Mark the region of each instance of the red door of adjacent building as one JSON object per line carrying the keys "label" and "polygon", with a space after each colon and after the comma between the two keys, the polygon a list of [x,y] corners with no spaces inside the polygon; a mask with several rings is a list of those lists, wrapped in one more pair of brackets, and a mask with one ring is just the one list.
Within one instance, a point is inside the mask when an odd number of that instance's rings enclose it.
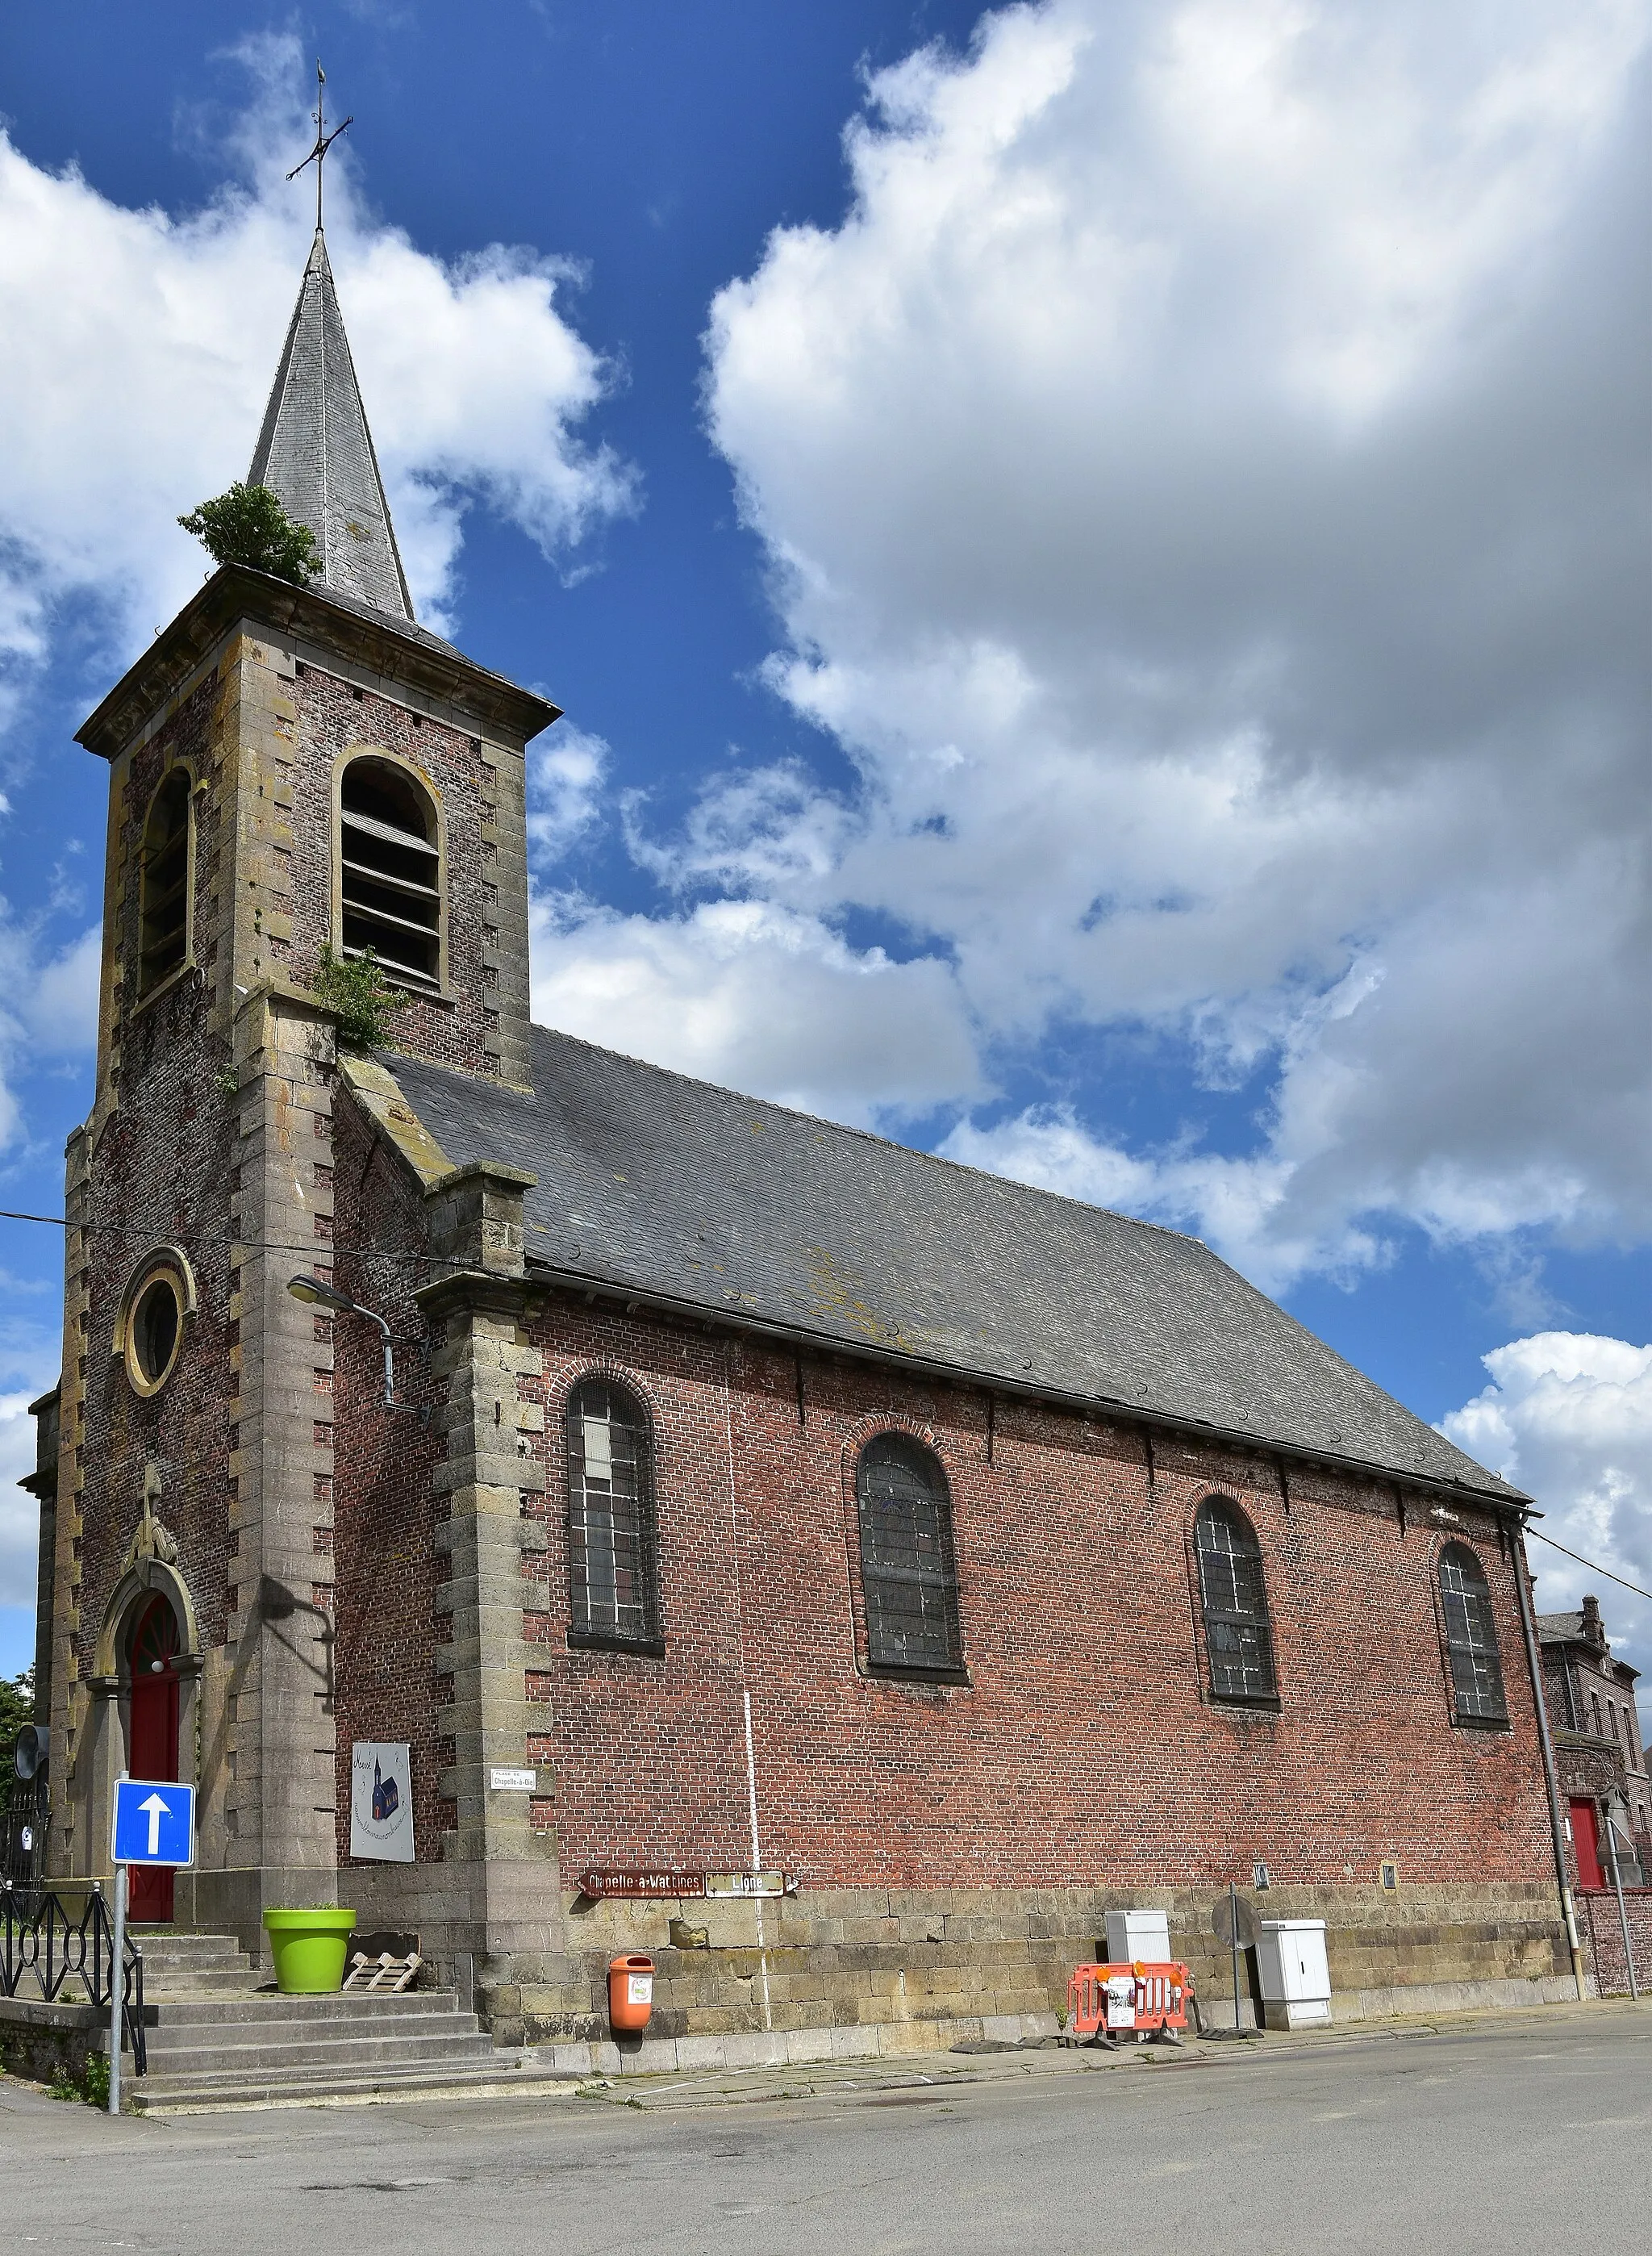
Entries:
{"label": "red door of adjacent building", "polygon": [[1583,1888],[1599,1888],[1605,1885],[1600,1861],[1597,1813],[1594,1802],[1588,1799],[1571,1799],[1569,1803],[1569,1814],[1579,1884]]}
{"label": "red door of adjacent building", "polygon": [[[178,1633],[175,1615],[165,1599],[156,1598],[140,1617],[131,1649],[130,1774],[134,1777],[163,1782],[179,1778],[179,1679],[177,1666]],[[172,1921],[174,1872],[169,1868],[134,1866],[129,1870],[129,1916],[135,1921],[165,1923]]]}

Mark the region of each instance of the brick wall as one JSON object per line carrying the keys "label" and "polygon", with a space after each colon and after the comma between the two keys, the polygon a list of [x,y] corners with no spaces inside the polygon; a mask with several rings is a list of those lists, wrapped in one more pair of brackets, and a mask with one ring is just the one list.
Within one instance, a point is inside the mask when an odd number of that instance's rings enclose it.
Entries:
{"label": "brick wall", "polygon": [[[1440,1540],[1415,1498],[1403,1529],[1393,1489],[1292,1472],[1286,1497],[1276,1466],[1156,1444],[1150,1470],[1142,1431],[1001,1401],[988,1463],[986,1399],[970,1388],[930,1387],[854,1364],[805,1357],[803,1425],[791,1354],[559,1298],[528,1320],[544,1361],[548,1611],[534,1625],[564,1872],[635,1858],[709,1863],[749,1854],[741,1686],[751,1689],[763,1854],[815,1886],[1012,1886],[1219,1881],[1263,1859],[1280,1885],[1368,1885],[1392,1858],[1410,1883],[1543,1884],[1550,1851],[1512,1575],[1490,1518],[1467,1521],[1496,1603],[1513,1727],[1505,1732],[1454,1728],[1439,1641],[1433,1576]],[[562,1414],[570,1387],[593,1369],[615,1371],[650,1405],[656,1428],[665,1660],[568,1651]],[[878,1680],[862,1673],[856,1653],[854,1464],[864,1440],[891,1427],[920,1435],[941,1457],[952,1491],[968,1685]],[[1281,1683],[1278,1713],[1234,1709],[1208,1699],[1189,1538],[1194,1508],[1216,1486],[1244,1505],[1263,1545]]]}
{"label": "brick wall", "polygon": [[[1611,1889],[1579,1891],[1578,1896],[1578,1921],[1593,1969],[1599,1994],[1627,1993],[1629,1985],[1623,1934],[1616,1893]],[[1624,1888],[1623,1908],[1627,1917],[1638,1987],[1642,1996],[1652,1991],[1652,1887]]]}
{"label": "brick wall", "polygon": [[[661,1956],[660,2027],[693,2034],[889,2017],[925,2020],[1053,2011],[1074,1956],[1091,1952],[1108,1900],[1173,1904],[1207,1987],[1223,1975],[1205,1931],[1215,1893],[1265,1860],[1275,1888],[1263,1909],[1327,1916],[1342,1989],[1358,1999],[1421,1981],[1431,1999],[1564,1983],[1565,1967],[1509,1549],[1489,1516],[1461,1515],[1494,1591],[1513,1724],[1505,1732],[1453,1725],[1433,1584],[1443,1532],[1391,1487],[1181,1447],[1134,1428],[1000,1400],[992,1419],[978,1390],[922,1385],[849,1358],[803,1357],[784,1350],[527,1286],[514,1332],[528,1718],[523,1743],[498,1754],[538,1771],[532,1821],[559,1859],[534,1883],[566,1936],[555,1964],[497,1949],[482,1999],[501,2035],[595,2034],[606,1954],[634,1943]],[[377,1409],[376,1343],[339,1332],[339,1809],[343,1856],[351,1738],[411,1738],[420,1865],[453,1856],[455,1814],[438,1788],[453,1758],[440,1726],[442,1497],[418,1487],[430,1454]],[[664,1658],[570,1648],[564,1417],[571,1389],[600,1371],[647,1404],[655,1430]],[[915,1434],[941,1456],[953,1494],[967,1683],[938,1685],[868,1676],[858,1636],[854,1465],[866,1439],[890,1428]],[[1281,1681],[1277,1712],[1234,1710],[1209,1698],[1190,1540],[1193,1512],[1213,1488],[1241,1503],[1262,1541]],[[742,1692],[751,1690],[761,1853],[800,1886],[759,1936],[751,1905],[587,1906],[576,1881],[591,1865],[667,1862],[698,1869],[743,1868],[751,1852]],[[417,1243],[421,1204],[408,1176],[341,1103],[336,1127],[341,1242]],[[384,1259],[340,1280],[416,1334],[418,1265]],[[460,1936],[425,1875],[425,1947],[440,1958]],[[666,1934],[671,1912],[716,1931],[704,1952],[677,1949]],[[360,1872],[345,1888],[377,1902],[381,1876]],[[1399,1895],[1376,1886],[1383,1860],[1399,1864]]]}
{"label": "brick wall", "polygon": [[[222,1644],[234,1540],[224,1507],[231,1428],[230,1204],[238,1160],[235,1106],[220,1082],[231,1062],[230,1043],[208,1006],[227,834],[233,837],[233,784],[217,720],[221,679],[212,672],[111,776],[98,1107],[89,1131],[72,1139],[67,1205],[61,1494],[54,1611],[53,1726],[73,1757],[88,1716],[87,1692],[104,1614],[137,1520],[147,1463],[160,1466],[164,1485],[158,1514],[179,1546],[180,1569],[193,1590],[203,1644]],[[137,997],[141,837],[152,791],[175,760],[190,761],[197,780],[196,888],[190,913],[194,967],[148,999]],[[134,1266],[150,1248],[169,1241],[186,1245],[199,1294],[172,1379],[154,1397],[135,1393],[112,1347],[120,1301]],[[94,1871],[102,1860],[82,1776],[74,1794],[70,1765],[53,1764],[54,1868]]]}
{"label": "brick wall", "polygon": [[[423,1862],[439,1859],[445,1825],[439,1779],[452,1753],[438,1735],[433,1652],[442,1630],[435,1611],[439,1562],[431,1473],[439,1449],[439,1430],[410,1414],[384,1414],[381,1335],[363,1319],[317,1320],[330,1336],[334,1364],[335,1449],[332,1505],[336,1641],[336,1846],[341,1866],[349,1865],[352,1742],[382,1740],[411,1744],[417,1854]],[[334,1181],[336,1237],[334,1278],[341,1291],[384,1314],[396,1341],[398,1396],[430,1406],[429,1331],[411,1293],[430,1273],[423,1261],[397,1259],[397,1249],[423,1249],[423,1202],[396,1159],[355,1105],[342,1101],[335,1107]],[[379,1250],[367,1255],[347,1250],[370,1244]]]}
{"label": "brick wall", "polygon": [[313,981],[320,945],[333,932],[334,782],[339,761],[356,749],[391,751],[418,772],[441,808],[446,849],[448,1002],[414,997],[396,1018],[397,1047],[472,1072],[498,1072],[499,967],[495,948],[484,948],[484,935],[498,931],[497,843],[482,835],[497,798],[497,757],[486,760],[482,738],[299,659],[295,667],[294,696],[299,718],[300,758],[294,765],[293,841],[290,855],[291,937],[274,941],[273,968],[305,986]]}

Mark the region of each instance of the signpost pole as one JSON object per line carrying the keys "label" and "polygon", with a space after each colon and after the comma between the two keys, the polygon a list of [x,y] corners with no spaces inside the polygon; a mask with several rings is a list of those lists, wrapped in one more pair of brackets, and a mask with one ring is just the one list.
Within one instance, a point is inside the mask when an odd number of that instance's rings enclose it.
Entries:
{"label": "signpost pole", "polygon": [[1609,1802],[1606,1815],[1606,1829],[1612,1874],[1625,1950],[1628,1985],[1632,2000],[1639,1999],[1639,1991],[1629,1924],[1627,1916],[1615,1842],[1616,1828],[1613,1809]]}
{"label": "signpost pole", "polygon": [[111,1970],[110,2041],[108,2112],[117,2117],[121,2111],[121,2070],[124,1977],[123,1960],[128,1890],[128,1866],[123,1862],[115,1866],[114,1888],[113,1956]]}

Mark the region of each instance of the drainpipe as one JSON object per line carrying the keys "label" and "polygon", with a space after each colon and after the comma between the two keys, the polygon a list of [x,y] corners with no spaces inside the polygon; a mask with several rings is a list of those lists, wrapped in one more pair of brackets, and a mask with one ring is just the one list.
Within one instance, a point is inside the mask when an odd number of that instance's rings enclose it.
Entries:
{"label": "drainpipe", "polygon": [[1515,1583],[1521,1625],[1533,1689],[1559,1893],[1578,1999],[1585,1999],[1585,1983],[1569,1872],[1550,1734],[1543,1686],[1540,1660],[1532,1620],[1522,1520],[1518,1530],[1515,1547]]}

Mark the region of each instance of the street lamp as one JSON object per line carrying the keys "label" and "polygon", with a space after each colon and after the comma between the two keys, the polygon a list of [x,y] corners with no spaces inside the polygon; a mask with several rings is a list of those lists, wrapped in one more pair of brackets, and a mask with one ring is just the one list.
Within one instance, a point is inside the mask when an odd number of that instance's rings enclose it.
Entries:
{"label": "street lamp", "polygon": [[389,1411],[415,1414],[424,1420],[428,1414],[424,1406],[404,1404],[396,1400],[392,1343],[389,1323],[378,1312],[354,1301],[327,1282],[312,1275],[298,1274],[290,1279],[286,1289],[292,1297],[306,1304],[323,1307],[336,1313],[358,1315],[377,1325],[383,1336],[384,1380],[384,1406]]}

